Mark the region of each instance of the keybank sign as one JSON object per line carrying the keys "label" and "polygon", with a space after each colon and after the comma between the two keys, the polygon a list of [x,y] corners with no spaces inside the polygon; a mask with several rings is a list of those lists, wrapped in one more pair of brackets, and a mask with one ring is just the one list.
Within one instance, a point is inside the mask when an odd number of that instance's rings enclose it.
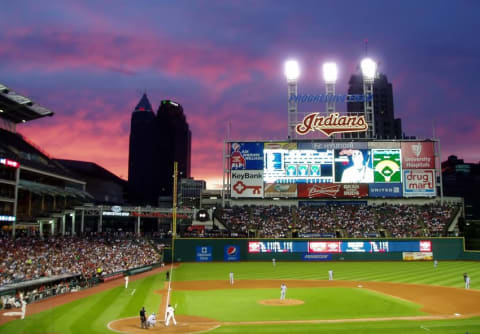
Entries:
{"label": "keybank sign", "polygon": [[293,95],[289,97],[289,102],[305,103],[323,103],[332,102],[337,103],[342,102],[346,103],[357,102],[368,102],[373,100],[373,95],[371,94],[363,95],[365,94],[319,94],[315,95],[311,94],[301,94],[297,95]]}

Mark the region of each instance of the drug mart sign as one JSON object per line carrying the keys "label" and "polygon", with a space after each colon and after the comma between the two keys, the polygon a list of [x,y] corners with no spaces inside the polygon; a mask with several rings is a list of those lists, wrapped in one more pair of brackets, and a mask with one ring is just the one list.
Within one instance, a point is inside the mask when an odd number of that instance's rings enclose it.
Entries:
{"label": "drug mart sign", "polygon": [[407,169],[403,171],[403,180],[404,187],[403,192],[405,197],[432,197],[436,196],[435,177],[435,170],[431,169]]}

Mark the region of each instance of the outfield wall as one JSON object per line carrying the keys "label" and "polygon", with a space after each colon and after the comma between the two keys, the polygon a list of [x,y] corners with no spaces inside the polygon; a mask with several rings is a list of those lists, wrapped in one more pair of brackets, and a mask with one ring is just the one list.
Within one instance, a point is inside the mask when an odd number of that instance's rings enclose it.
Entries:
{"label": "outfield wall", "polygon": [[[386,251],[369,251],[364,249],[360,251],[336,252],[319,252],[311,253],[307,251],[279,249],[275,252],[261,252],[255,253],[249,252],[249,242],[268,243],[280,243],[280,248],[290,242],[296,245],[301,245],[311,242],[330,243],[334,244],[343,242],[350,243],[368,244],[372,243],[377,244],[386,243],[398,245],[404,245],[418,244],[422,241],[431,241],[431,251],[435,260],[480,260],[480,252],[464,251],[464,238],[429,238],[387,239],[306,239],[302,238],[292,239],[235,239],[180,238],[175,240],[174,253],[175,251],[174,262],[181,262],[237,261],[269,261],[273,258],[280,261],[382,261],[403,261],[403,252],[390,249]],[[165,259],[171,259],[171,254],[166,249]]]}

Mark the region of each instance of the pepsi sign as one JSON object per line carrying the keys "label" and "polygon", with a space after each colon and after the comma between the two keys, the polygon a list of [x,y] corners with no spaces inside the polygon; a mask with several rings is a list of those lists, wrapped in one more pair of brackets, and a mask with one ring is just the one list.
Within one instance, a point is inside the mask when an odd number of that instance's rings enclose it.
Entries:
{"label": "pepsi sign", "polygon": [[240,259],[240,247],[236,245],[226,245],[224,248],[224,261],[239,261]]}

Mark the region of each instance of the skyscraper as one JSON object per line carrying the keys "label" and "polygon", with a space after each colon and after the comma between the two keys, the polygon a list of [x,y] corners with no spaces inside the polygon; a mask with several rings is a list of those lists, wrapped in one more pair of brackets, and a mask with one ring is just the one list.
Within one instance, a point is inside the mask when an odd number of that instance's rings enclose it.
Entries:
{"label": "skyscraper", "polygon": [[171,196],[173,189],[173,162],[178,161],[178,178],[189,178],[191,169],[191,132],[181,105],[170,100],[162,100],[157,113],[157,129],[158,133],[155,135],[158,145],[158,155],[156,155],[157,161],[157,170],[159,174],[158,180],[159,196]]}
{"label": "skyscraper", "polygon": [[[384,74],[379,74],[374,78],[373,89],[373,102],[375,129],[375,139],[398,139],[402,138],[402,126],[400,118],[394,118],[393,90],[392,85]],[[364,94],[363,89],[363,78],[361,74],[353,74],[350,79],[349,82],[348,94]],[[363,114],[364,110],[363,102],[351,102],[347,104],[347,113]],[[365,133],[349,133],[344,134],[344,138],[365,138]]]}
{"label": "skyscraper", "polygon": [[190,177],[191,133],[181,105],[169,100],[162,101],[156,116],[145,93],[132,113],[129,152],[129,198],[131,203],[144,205],[149,204],[157,207],[160,197],[171,197],[173,190],[173,164],[176,160],[179,165],[179,177]]}

